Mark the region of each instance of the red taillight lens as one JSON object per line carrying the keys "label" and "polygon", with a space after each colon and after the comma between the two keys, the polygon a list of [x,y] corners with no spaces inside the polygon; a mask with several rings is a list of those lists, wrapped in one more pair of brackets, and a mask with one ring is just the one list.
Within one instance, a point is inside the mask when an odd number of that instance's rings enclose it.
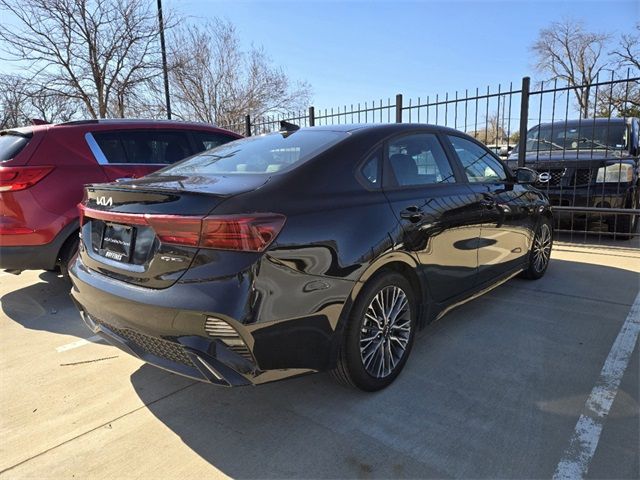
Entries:
{"label": "red taillight lens", "polygon": [[161,242],[171,244],[198,247],[200,240],[200,236],[202,221],[202,217],[187,217],[168,215],[152,215],[146,214],[145,218],[147,222],[153,229]]}
{"label": "red taillight lens", "polygon": [[278,214],[264,213],[237,216],[233,215],[213,216],[205,217],[169,215],[139,214],[133,214],[96,210],[79,205],[81,224],[88,218],[93,218],[117,223],[137,225],[148,225],[154,230],[161,243],[204,248],[262,252],[269,246],[279,233],[284,225],[286,217]]}
{"label": "red taillight lens", "polygon": [[54,166],[39,166],[35,167],[0,167],[0,192],[9,191],[14,191],[23,190],[32,186],[41,180],[53,170]]}
{"label": "red taillight lens", "polygon": [[285,216],[274,214],[255,214],[243,216],[212,216],[204,218],[200,242],[200,247],[207,248],[247,251],[264,251],[280,232],[286,220]]}

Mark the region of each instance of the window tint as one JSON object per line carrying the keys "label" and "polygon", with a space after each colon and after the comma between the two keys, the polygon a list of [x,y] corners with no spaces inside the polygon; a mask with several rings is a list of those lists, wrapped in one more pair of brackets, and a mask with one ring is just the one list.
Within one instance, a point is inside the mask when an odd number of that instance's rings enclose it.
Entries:
{"label": "window tint", "polygon": [[28,144],[30,138],[9,133],[0,136],[0,162],[12,159]]}
{"label": "window tint", "polygon": [[435,134],[416,134],[404,136],[392,141],[388,147],[388,156],[390,165],[398,184],[402,186],[422,185],[455,182],[455,178],[450,164]]}
{"label": "window tint", "polygon": [[456,136],[448,136],[459,158],[469,182],[475,183],[484,182],[494,182],[507,180],[507,176],[504,168],[500,162],[492,156],[490,152],[472,141]]}
{"label": "window tint", "polygon": [[291,133],[275,133],[246,138],[222,145],[198,154],[173,166],[161,170],[158,174],[163,175],[217,174],[273,174],[305,161],[327,149],[347,137],[348,133],[320,130],[301,130]]}
{"label": "window tint", "polygon": [[376,188],[380,187],[380,180],[379,176],[380,168],[380,163],[382,156],[382,149],[377,149],[365,162],[361,169],[361,176]]}
{"label": "window tint", "polygon": [[94,132],[93,136],[103,153],[108,163],[153,164],[171,164],[183,159],[191,154],[187,138],[184,133],[168,131],[116,131],[112,132]]}
{"label": "window tint", "polygon": [[219,133],[196,131],[191,132],[196,143],[196,151],[198,152],[208,150],[224,144],[237,139],[232,137]]}

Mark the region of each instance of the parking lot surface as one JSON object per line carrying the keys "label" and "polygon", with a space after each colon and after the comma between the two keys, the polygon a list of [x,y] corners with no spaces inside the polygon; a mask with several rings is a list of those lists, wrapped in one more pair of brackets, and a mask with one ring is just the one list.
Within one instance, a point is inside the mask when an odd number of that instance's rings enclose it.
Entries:
{"label": "parking lot surface", "polygon": [[[211,477],[266,478],[482,477],[551,478],[564,460],[580,456],[571,445],[581,418],[629,319],[639,290],[640,251],[622,247],[595,248],[557,243],[548,275],[536,282],[515,279],[448,314],[421,332],[404,372],[390,388],[371,395],[336,385],[326,373],[257,387],[227,389],[194,382],[149,366],[94,338],[81,321],[68,296],[69,284],[52,272],[26,272],[18,276],[0,273],[0,338],[3,346],[0,358],[0,478],[207,478]],[[594,453],[585,458],[589,478],[636,478],[640,475],[639,356],[636,340],[613,391],[615,399],[601,420]]]}

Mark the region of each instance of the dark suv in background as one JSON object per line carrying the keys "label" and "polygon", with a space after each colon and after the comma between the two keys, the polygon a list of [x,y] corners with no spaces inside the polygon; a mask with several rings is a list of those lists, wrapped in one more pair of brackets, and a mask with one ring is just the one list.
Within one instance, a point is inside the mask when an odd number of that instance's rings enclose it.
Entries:
{"label": "dark suv in background", "polygon": [[16,272],[31,269],[53,269],[57,266],[64,268],[77,247],[79,223],[77,205],[82,199],[84,184],[101,183],[141,177],[184,158],[239,138],[237,134],[205,124],[150,120],[88,120],[55,125],[39,125],[0,131],[0,268]]}
{"label": "dark suv in background", "polygon": [[[597,118],[557,122],[537,125],[527,132],[525,166],[538,171],[540,175],[536,186],[547,194],[553,206],[637,209],[639,205],[639,118]],[[563,221],[605,221],[609,231],[618,233],[623,238],[636,230],[636,216],[626,214],[608,215],[600,213],[557,211],[556,217]],[[514,169],[518,163],[518,148],[509,155],[508,164]]]}

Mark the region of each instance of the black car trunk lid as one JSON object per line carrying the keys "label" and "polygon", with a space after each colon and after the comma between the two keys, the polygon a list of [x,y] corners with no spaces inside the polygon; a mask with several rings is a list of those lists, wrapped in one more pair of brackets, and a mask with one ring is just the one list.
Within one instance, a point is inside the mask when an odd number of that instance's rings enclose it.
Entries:
{"label": "black car trunk lid", "polygon": [[175,283],[187,270],[197,254],[201,220],[227,198],[257,188],[265,182],[264,178],[242,179],[219,177],[170,177],[163,181],[158,178],[149,177],[125,183],[88,186],[82,207],[81,249],[80,254],[83,262],[88,268],[113,278],[137,285],[152,288],[166,288]]}

